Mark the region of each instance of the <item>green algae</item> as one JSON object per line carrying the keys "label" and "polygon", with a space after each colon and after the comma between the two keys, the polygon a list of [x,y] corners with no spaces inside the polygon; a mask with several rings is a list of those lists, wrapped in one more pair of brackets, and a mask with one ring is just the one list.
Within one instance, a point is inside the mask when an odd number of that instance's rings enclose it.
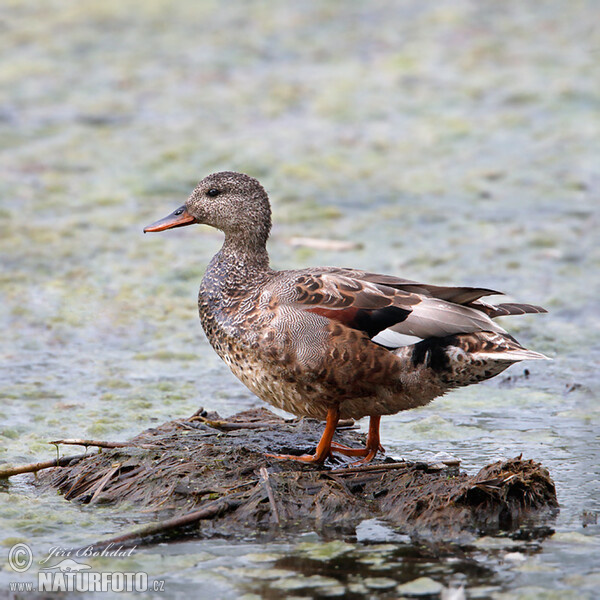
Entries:
{"label": "green algae", "polygon": [[325,543],[320,541],[318,542],[305,542],[296,546],[296,550],[313,560],[328,560],[342,555],[348,552],[354,548],[353,544],[349,544],[342,541],[331,541]]}

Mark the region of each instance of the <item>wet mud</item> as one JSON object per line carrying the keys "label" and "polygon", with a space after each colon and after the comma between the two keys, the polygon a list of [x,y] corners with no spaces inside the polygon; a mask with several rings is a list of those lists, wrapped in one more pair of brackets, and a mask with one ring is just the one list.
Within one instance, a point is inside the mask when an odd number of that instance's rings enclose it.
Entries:
{"label": "wet mud", "polygon": [[[154,512],[159,523],[113,539],[120,541],[155,542],[178,535],[203,537],[224,536],[247,539],[249,535],[277,536],[314,530],[327,535],[330,531],[352,534],[363,520],[377,518],[407,535],[433,540],[456,539],[475,534],[517,530],[523,523],[559,510],[554,484],[547,470],[539,463],[519,457],[486,465],[474,476],[460,470],[458,460],[445,458],[437,462],[398,461],[384,457],[367,465],[351,465],[344,459],[328,459],[325,465],[311,465],[265,456],[268,452],[309,453],[319,440],[323,424],[313,419],[284,420],[265,409],[251,409],[222,420],[218,414],[203,411],[186,420],[175,420],[145,431],[118,448],[103,448],[58,467],[40,472],[35,482],[42,490],[57,489],[67,500],[87,504],[119,505],[125,503]],[[364,437],[350,423],[336,432],[336,442],[352,446],[364,444]]]}

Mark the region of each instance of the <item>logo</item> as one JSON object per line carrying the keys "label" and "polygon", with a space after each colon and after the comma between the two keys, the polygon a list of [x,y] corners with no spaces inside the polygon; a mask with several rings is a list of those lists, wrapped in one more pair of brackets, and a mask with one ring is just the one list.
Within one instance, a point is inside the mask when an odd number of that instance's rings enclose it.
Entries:
{"label": "logo", "polygon": [[8,560],[10,567],[15,571],[20,573],[25,572],[31,567],[33,560],[33,555],[31,549],[25,543],[18,543],[11,547],[9,551]]}
{"label": "logo", "polygon": [[[83,559],[101,556],[120,557],[130,557],[136,548],[125,549],[110,544],[101,550],[97,550],[92,546],[75,550],[62,548],[58,546],[51,547],[46,556],[39,561],[39,565],[44,565],[53,558],[61,559],[57,564],[40,567],[37,579],[37,589],[32,582],[14,582],[9,584],[10,592],[145,592],[149,591],[160,592],[164,591],[164,580],[150,580],[146,572],[95,572],[92,566],[75,558]],[[26,573],[33,565],[33,552],[27,544],[19,543],[11,547],[8,554],[8,563],[11,569],[18,573]]]}
{"label": "logo", "polygon": [[83,563],[79,563],[71,559],[64,559],[59,563],[53,566],[43,568],[42,570],[60,569],[61,572],[77,572],[88,569],[91,569],[91,566]]}

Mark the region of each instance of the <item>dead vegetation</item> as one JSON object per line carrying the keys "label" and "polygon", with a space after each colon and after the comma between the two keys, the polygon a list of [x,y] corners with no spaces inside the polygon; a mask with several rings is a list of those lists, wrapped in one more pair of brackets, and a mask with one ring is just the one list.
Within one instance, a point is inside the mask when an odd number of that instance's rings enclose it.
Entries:
{"label": "dead vegetation", "polygon": [[[377,517],[409,534],[444,540],[481,530],[489,531],[516,528],[523,520],[558,508],[554,485],[547,471],[539,464],[520,457],[486,466],[474,477],[459,471],[457,464],[384,461],[354,468],[346,463],[313,466],[265,457],[264,452],[304,453],[317,443],[323,424],[309,419],[286,421],[263,409],[242,412],[226,420],[203,411],[186,420],[169,422],[141,433],[127,443],[108,443],[91,440],[58,440],[62,442],[101,447],[99,451],[62,459],[59,466],[50,469],[45,462],[35,481],[43,489],[58,489],[67,500],[91,504],[129,504],[155,513],[159,520],[133,532],[101,543],[150,541],[181,534],[205,536],[220,535],[244,537],[258,533],[277,535],[282,531],[335,530],[351,533],[362,520]],[[336,442],[356,446],[365,441],[348,423],[336,432]]]}

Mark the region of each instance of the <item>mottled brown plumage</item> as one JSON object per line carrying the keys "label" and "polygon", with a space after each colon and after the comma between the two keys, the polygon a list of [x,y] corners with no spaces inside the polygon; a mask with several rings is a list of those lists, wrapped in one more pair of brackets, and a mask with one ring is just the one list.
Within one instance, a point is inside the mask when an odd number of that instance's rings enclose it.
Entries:
{"label": "mottled brown plumage", "polygon": [[[437,286],[351,269],[324,267],[279,272],[270,268],[266,245],[271,225],[271,212],[267,194],[257,180],[241,173],[223,172],[210,175],[200,182],[184,206],[144,230],[155,231],[197,223],[206,224],[224,231],[224,245],[211,261],[200,286],[198,301],[201,323],[212,346],[240,380],[261,399],[294,414],[327,420],[326,430],[315,454],[299,458],[308,461],[322,461],[334,450],[371,461],[379,449],[379,417],[420,406],[451,389],[491,378],[519,360],[546,358],[523,347],[490,318],[495,316],[546,312],[538,306],[511,303],[491,305],[480,299],[499,292],[482,288]],[[350,449],[334,444],[331,439],[339,418],[358,418],[369,416],[371,421],[366,449]]]}

